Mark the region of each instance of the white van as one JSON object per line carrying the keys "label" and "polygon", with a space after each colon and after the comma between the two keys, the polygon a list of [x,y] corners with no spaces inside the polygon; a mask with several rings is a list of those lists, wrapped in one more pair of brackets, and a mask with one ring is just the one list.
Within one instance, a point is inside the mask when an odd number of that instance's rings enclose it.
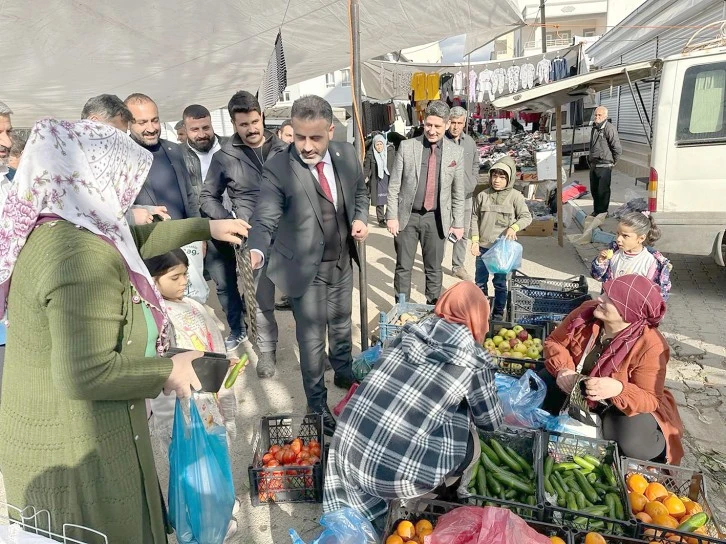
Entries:
{"label": "white van", "polygon": [[650,210],[664,232],[663,241],[667,240],[671,232],[681,239],[685,236],[693,242],[692,254],[706,254],[710,251],[717,264],[724,266],[726,246],[726,100],[726,46],[675,55],[664,60],[661,74],[657,107],[654,123],[648,192]]}

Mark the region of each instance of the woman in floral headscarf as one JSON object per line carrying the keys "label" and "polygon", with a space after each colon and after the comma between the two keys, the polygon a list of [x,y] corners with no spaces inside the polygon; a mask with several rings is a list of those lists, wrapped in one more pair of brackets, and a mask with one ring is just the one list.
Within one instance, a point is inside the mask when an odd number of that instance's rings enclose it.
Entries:
{"label": "woman in floral headscarf", "polygon": [[580,375],[588,376],[583,393],[593,410],[601,416],[603,437],[618,442],[622,454],[639,459],[665,461],[677,465],[683,456],[682,439],[683,428],[674,398],[664,387],[670,347],[657,328],[667,310],[658,286],[642,275],[625,275],[603,284],[603,294],[573,311],[545,341],[545,362],[548,373],[548,394],[543,407],[554,414],[558,412]]}
{"label": "woman in floral headscarf", "polygon": [[190,363],[198,351],[168,359],[157,356],[165,350],[167,321],[164,304],[142,260],[211,236],[238,244],[237,235],[247,235],[247,224],[238,220],[210,221],[203,219],[164,222],[130,228],[123,216],[135,199],[151,167],[152,155],[115,128],[89,121],[70,123],[47,119],[35,124],[13,185],[0,211],[0,316],[8,319],[7,347],[0,408],[0,466],[9,502],[19,508],[30,506],[51,511],[55,533],[66,523],[85,525],[105,533],[110,543],[166,543],[164,511],[149,437],[145,399],[155,398],[162,389],[187,398],[191,387],[200,387]]}

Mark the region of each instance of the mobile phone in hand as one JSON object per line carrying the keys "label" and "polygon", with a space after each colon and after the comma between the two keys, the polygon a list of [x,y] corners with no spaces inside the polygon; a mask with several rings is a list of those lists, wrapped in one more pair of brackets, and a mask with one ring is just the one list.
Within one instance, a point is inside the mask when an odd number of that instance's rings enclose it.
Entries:
{"label": "mobile phone in hand", "polygon": [[449,242],[454,243],[454,244],[458,242],[459,239],[457,238],[453,232],[451,234],[450,232],[447,238]]}

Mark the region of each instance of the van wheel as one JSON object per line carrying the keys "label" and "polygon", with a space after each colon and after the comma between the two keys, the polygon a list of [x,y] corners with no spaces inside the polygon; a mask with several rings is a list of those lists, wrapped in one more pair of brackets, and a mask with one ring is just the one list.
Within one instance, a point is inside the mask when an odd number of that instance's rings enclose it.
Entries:
{"label": "van wheel", "polygon": [[726,231],[722,231],[717,234],[715,239],[712,253],[712,257],[716,263],[720,266],[726,266]]}

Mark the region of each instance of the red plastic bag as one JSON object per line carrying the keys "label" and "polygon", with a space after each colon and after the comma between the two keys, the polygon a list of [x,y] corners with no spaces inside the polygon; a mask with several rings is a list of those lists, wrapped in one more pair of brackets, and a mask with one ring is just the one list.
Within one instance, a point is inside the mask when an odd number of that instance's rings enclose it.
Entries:
{"label": "red plastic bag", "polygon": [[494,507],[486,507],[464,506],[455,509],[439,518],[434,531],[427,542],[431,544],[551,544],[550,539],[529,527],[524,520],[507,509]]}

